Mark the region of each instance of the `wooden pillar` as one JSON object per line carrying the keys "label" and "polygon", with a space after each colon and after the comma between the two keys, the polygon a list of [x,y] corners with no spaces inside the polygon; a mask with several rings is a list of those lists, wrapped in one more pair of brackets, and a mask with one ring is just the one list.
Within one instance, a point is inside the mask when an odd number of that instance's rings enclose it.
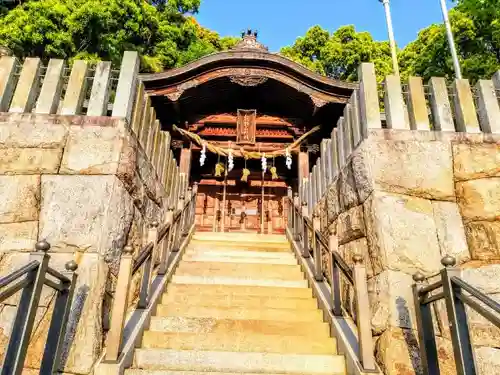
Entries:
{"label": "wooden pillar", "polygon": [[298,180],[299,185],[303,183],[304,179],[308,179],[309,175],[309,160],[308,153],[306,152],[299,152],[298,157],[298,172],[299,182]]}
{"label": "wooden pillar", "polygon": [[190,147],[188,148],[183,148],[181,149],[180,162],[179,161],[180,168],[180,172],[186,174],[186,176],[190,176],[191,161],[192,157],[192,152]]}
{"label": "wooden pillar", "polygon": [[217,231],[217,212],[219,204],[219,198],[217,194],[217,192],[216,191],[214,195],[213,214],[213,220],[212,231],[215,232]]}

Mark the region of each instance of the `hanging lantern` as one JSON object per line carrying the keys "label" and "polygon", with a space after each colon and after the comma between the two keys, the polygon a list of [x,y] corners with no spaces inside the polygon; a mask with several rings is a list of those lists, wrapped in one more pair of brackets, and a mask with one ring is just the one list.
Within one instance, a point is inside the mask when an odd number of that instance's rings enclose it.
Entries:
{"label": "hanging lantern", "polygon": [[262,171],[264,174],[267,170],[267,161],[265,153],[264,152],[261,159]]}

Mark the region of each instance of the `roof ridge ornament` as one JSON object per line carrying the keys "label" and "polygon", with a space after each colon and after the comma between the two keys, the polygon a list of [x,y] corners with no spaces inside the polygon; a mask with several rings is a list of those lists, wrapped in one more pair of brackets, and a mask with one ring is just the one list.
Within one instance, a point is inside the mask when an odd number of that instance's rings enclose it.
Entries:
{"label": "roof ridge ornament", "polygon": [[242,39],[234,46],[233,50],[255,50],[268,51],[268,47],[265,46],[257,40],[258,32],[251,29],[249,29],[245,32],[242,32]]}

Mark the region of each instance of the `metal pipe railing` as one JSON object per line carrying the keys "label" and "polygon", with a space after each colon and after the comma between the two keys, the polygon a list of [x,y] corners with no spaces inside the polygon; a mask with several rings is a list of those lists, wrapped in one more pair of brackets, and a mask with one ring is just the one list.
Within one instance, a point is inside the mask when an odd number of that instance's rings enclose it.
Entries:
{"label": "metal pipe railing", "polygon": [[420,351],[424,375],[440,375],[438,354],[431,308],[432,303],[443,299],[445,300],[447,317],[449,324],[457,374],[462,375],[473,375],[477,374],[467,318],[466,306],[468,306],[498,327],[500,327],[500,304],[463,280],[460,269],[456,267],[456,259],[450,256],[446,256],[440,261],[445,268],[439,274],[440,280],[429,285],[424,285],[426,278],[422,273],[418,272],[413,276],[415,283],[413,287],[413,293],[416,312],[416,320],[420,345]]}
{"label": "metal pipe railing", "polygon": [[329,264],[331,276],[330,285],[331,289],[330,304],[333,315],[340,317],[345,316],[342,308],[341,287],[341,279],[345,280],[353,287],[355,295],[356,313],[355,319],[358,330],[358,341],[359,345],[358,358],[363,370],[367,372],[373,372],[377,369],[374,355],[371,325],[371,312],[368,298],[367,275],[366,268],[363,262],[363,257],[357,254],[353,256],[354,267],[350,268],[338,252],[338,244],[336,236],[331,235],[328,242],[320,232],[320,217],[314,212],[312,216],[312,220],[307,217],[308,211],[306,201],[299,206],[298,199],[292,200],[289,194],[288,199],[290,220],[287,226],[303,257],[307,258],[313,256],[313,271],[314,277],[317,282],[323,281],[325,272],[322,260],[323,250],[329,255]]}
{"label": "metal pipe railing", "polygon": [[[5,289],[0,292],[0,303],[22,289],[21,296],[1,369],[1,375],[18,375],[22,373],[30,339],[34,326],[35,318],[42,291],[44,285],[55,289],[56,296],[40,369],[40,374],[52,374],[58,371],[63,343],[69,314],[74,292],[77,276],[76,271],[78,267],[75,261],[66,262],[66,271],[62,273],[49,267],[50,256],[48,252],[51,244],[43,240],[35,244],[35,252],[30,254],[30,262],[26,265],[4,277],[0,278],[0,289]],[[57,281],[47,278],[48,274]]]}
{"label": "metal pipe railing", "polygon": [[151,222],[147,237],[147,243],[143,248],[136,259],[133,258],[134,248],[127,245],[123,250],[120,262],[115,295],[112,310],[111,321],[106,343],[106,353],[103,362],[112,363],[118,363],[121,352],[126,315],[129,304],[130,289],[133,277],[139,270],[143,269],[137,306],[138,309],[144,309],[150,306],[151,301],[153,274],[156,269],[158,275],[164,275],[170,266],[168,262],[170,253],[179,251],[183,237],[187,235],[194,222],[197,189],[189,189],[186,198],[182,194],[178,200],[177,211],[174,213],[174,207],[170,207],[166,217],[166,223],[160,227],[158,222]]}

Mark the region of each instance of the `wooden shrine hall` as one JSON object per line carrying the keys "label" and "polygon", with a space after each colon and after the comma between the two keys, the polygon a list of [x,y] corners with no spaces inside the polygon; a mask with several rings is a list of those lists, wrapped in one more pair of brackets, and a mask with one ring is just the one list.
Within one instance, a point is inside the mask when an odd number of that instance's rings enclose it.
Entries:
{"label": "wooden shrine hall", "polygon": [[[257,39],[257,34],[248,29],[234,49],[204,57],[185,66],[154,74],[144,74],[140,76],[164,130],[169,130],[172,136],[171,146],[180,164],[180,172],[189,176],[190,183],[199,182],[196,210],[196,231],[277,233],[283,233],[285,228],[286,209],[284,202],[288,186],[297,187],[298,183],[309,176],[310,168],[317,159],[321,139],[329,137],[356,85],[321,76],[278,54],[271,53]],[[285,157],[266,156],[267,172],[262,174],[262,160],[234,156],[234,168],[228,168],[228,158],[203,149],[203,142],[228,150],[267,153],[284,149],[319,125],[320,129],[310,135],[291,153],[292,163],[290,169],[285,162]],[[197,137],[199,142],[173,129],[173,125]],[[218,163],[224,166],[224,172],[217,178],[215,169]],[[249,171],[246,181],[241,180],[245,169]],[[274,179],[270,171],[272,166],[276,168]],[[201,154],[206,154],[206,160],[200,161]]]}

